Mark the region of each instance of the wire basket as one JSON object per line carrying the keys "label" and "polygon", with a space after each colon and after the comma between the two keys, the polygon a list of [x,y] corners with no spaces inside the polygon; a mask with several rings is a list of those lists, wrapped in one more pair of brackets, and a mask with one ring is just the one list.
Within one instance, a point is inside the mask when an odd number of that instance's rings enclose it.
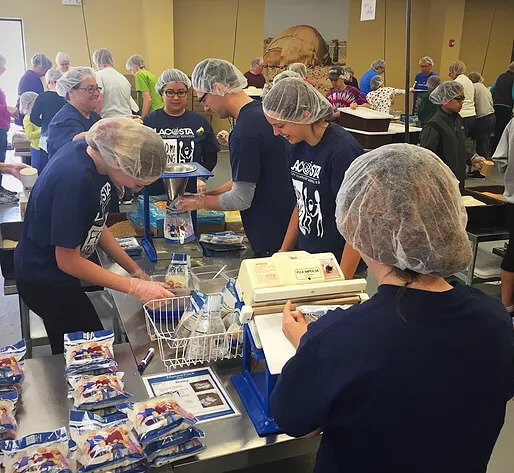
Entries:
{"label": "wire basket", "polygon": [[235,331],[194,336],[183,338],[177,338],[176,332],[180,319],[184,313],[192,310],[191,296],[186,296],[151,301],[143,305],[148,335],[153,340],[157,340],[160,357],[168,371],[181,367],[226,359],[230,359],[242,356],[242,327]]}

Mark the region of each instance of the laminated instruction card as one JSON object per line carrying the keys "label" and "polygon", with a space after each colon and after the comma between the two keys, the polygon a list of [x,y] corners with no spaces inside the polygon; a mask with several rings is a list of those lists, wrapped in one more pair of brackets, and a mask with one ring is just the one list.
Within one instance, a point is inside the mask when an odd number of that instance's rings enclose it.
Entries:
{"label": "laminated instruction card", "polygon": [[221,383],[210,367],[201,368],[178,372],[157,374],[143,377],[143,381],[150,397],[158,396],[165,393],[173,395],[182,407],[197,417],[199,423],[231,417],[240,415]]}

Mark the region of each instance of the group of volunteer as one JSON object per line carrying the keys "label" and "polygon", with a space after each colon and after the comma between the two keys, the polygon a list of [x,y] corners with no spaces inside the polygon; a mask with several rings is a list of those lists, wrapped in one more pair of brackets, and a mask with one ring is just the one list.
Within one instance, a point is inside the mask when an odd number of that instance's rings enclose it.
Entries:
{"label": "group of volunteer", "polygon": [[[514,394],[512,321],[501,302],[470,286],[451,285],[444,279],[468,267],[472,256],[458,182],[463,180],[462,155],[445,163],[436,154],[447,155],[444,126],[465,127],[458,108],[467,97],[459,81],[443,82],[430,93],[431,102],[438,105],[423,148],[407,144],[387,145],[367,153],[347,131],[333,122],[335,108],[328,97],[340,103],[347,94],[364,104],[363,94],[381,89],[385,62],[375,63],[356,89],[347,71],[335,68],[329,73],[335,89],[325,97],[308,82],[301,67],[294,67],[271,84],[261,103],[247,95],[248,78],[232,64],[222,59],[206,59],[196,64],[191,79],[179,69],[166,69],[158,78],[147,71],[143,57],[134,55],[126,63],[136,77],[143,125],[128,116],[101,119],[95,110],[108,110],[107,90],[113,62],[106,50],[92,56],[99,72],[80,67],[71,68],[55,81],[55,91],[66,101],[46,127],[49,159],[31,193],[15,261],[18,292],[29,307],[43,319],[53,353],[62,353],[64,332],[101,330],[101,322],[80,284],[81,280],[127,293],[144,301],[174,296],[165,285],[152,281],[120,246],[105,224],[116,186],[137,189],[150,185],[159,193],[159,178],[168,162],[200,161],[213,170],[219,147],[211,126],[200,115],[185,110],[186,95],[191,88],[206,110],[236,122],[228,138],[232,179],[208,193],[203,182],[191,182],[191,194],[179,198],[177,210],[238,210],[255,257],[296,249],[313,253],[332,252],[338,259],[347,279],[361,274],[367,268],[379,282],[378,293],[365,303],[330,312],[308,327],[302,312],[284,309],[283,332],[298,351],[284,368],[271,397],[271,411],[281,430],[295,437],[324,431],[314,471],[484,472],[504,419],[506,403]],[[118,276],[87,259],[99,246],[130,275]],[[44,113],[36,107],[39,96],[31,107],[43,124]],[[255,63],[251,73],[257,77],[262,63]],[[483,158],[468,161],[479,168]]]}

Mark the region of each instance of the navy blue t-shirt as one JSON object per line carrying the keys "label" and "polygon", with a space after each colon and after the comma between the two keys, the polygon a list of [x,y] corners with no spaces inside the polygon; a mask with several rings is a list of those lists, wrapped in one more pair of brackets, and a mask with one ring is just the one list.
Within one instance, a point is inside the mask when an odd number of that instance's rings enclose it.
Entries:
{"label": "navy blue t-shirt", "polygon": [[[181,116],[172,116],[166,113],[162,108],[149,114],[143,119],[143,123],[154,130],[160,135],[164,142],[168,157],[168,163],[183,163],[198,162],[211,171],[216,163],[212,158],[219,150],[219,146],[212,128],[205,118],[195,112],[186,110]],[[150,194],[157,195],[166,193],[161,179],[150,186]],[[190,192],[196,192],[196,179],[190,179],[186,190]],[[204,128],[203,133],[197,131]]]}
{"label": "navy blue t-shirt", "polygon": [[323,434],[314,472],[347,473],[413,473],[485,473],[490,455],[504,421],[505,405],[514,393],[513,342],[512,323],[503,305],[497,300],[472,287],[459,284],[449,291],[437,293],[388,285],[380,286],[376,295],[363,304],[330,312],[309,326],[295,355],[284,367],[271,397],[271,410],[280,428],[290,435],[301,436],[322,428]]}
{"label": "navy blue t-shirt", "polygon": [[242,222],[253,251],[258,255],[276,252],[281,247],[294,206],[294,193],[292,187],[287,165],[286,144],[282,138],[274,135],[272,127],[266,119],[263,112],[261,103],[257,101],[252,101],[241,108],[235,125],[229,137],[230,161],[233,181],[248,182],[257,184],[253,200],[250,208],[241,212]]}
{"label": "navy blue t-shirt", "polygon": [[16,277],[26,282],[48,286],[71,286],[79,283],[78,279],[60,270],[57,265],[55,254],[55,247],[74,248],[80,246],[82,256],[89,257],[95,250],[108,214],[107,210],[111,199],[112,185],[108,177],[99,174],[93,161],[86,152],[87,143],[83,140],[67,144],[58,151],[39,177],[31,193],[23,225],[22,237],[15,251],[15,265]]}
{"label": "navy blue t-shirt", "polygon": [[45,91],[37,97],[30,114],[30,121],[35,125],[41,127],[41,134],[46,136],[48,132],[48,127],[51,121],[60,109],[64,106],[66,102],[64,98],[60,96],[54,91]]}
{"label": "navy blue t-shirt", "polygon": [[91,112],[89,118],[85,118],[78,110],[69,103],[66,103],[54,116],[48,127],[47,151],[50,158],[63,146],[72,140],[74,136],[82,132],[87,131],[101,118],[95,111]]}
{"label": "navy blue t-shirt", "polygon": [[332,252],[340,262],[345,241],[337,229],[335,220],[336,198],[346,171],[355,158],[365,152],[362,147],[343,127],[330,123],[318,145],[312,146],[303,141],[289,147],[289,158],[290,170],[297,201],[299,216],[299,226],[298,249],[307,251],[311,253]]}

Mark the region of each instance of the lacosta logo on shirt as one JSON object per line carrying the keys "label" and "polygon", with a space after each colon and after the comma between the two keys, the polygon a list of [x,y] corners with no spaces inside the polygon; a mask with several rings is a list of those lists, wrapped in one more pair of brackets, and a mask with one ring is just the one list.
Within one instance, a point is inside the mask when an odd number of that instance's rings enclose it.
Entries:
{"label": "lacosta logo on shirt", "polygon": [[187,137],[194,138],[194,133],[192,129],[190,128],[162,128],[159,132],[159,134],[166,137],[167,136],[172,136]]}
{"label": "lacosta logo on shirt", "polygon": [[313,177],[311,178],[319,179],[321,170],[321,166],[313,164],[312,162],[306,162],[297,160],[290,169],[293,171],[302,174],[308,177]]}

